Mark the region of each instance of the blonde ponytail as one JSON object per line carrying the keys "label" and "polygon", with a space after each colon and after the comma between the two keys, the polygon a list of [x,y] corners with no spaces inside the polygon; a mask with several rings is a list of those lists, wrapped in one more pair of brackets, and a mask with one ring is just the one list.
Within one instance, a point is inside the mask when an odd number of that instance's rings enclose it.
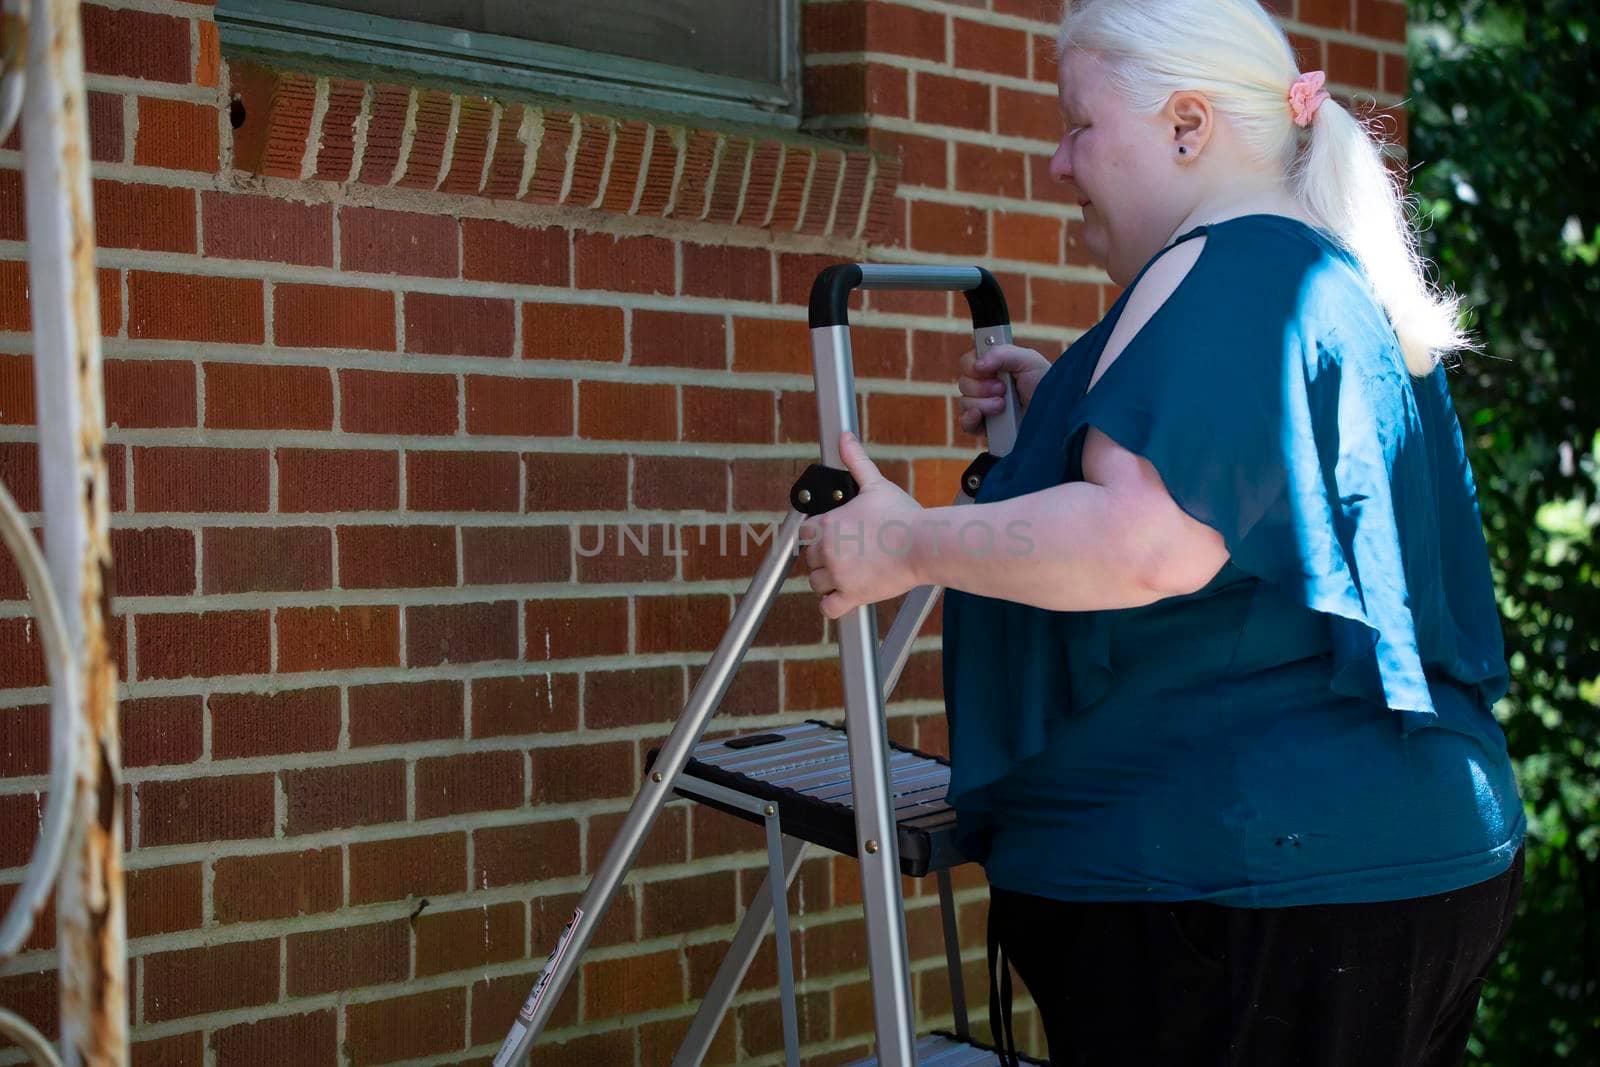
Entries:
{"label": "blonde ponytail", "polygon": [[1322,104],[1306,132],[1294,123],[1288,100],[1289,88],[1300,75],[1286,34],[1256,0],[1075,0],[1064,17],[1058,40],[1062,54],[1077,48],[1106,58],[1117,88],[1136,112],[1159,112],[1174,91],[1202,91],[1239,133],[1248,150],[1266,166],[1277,166],[1308,213],[1353,253],[1365,271],[1397,335],[1406,364],[1413,376],[1427,376],[1443,355],[1471,344],[1458,325],[1459,301],[1453,295],[1436,291],[1427,279],[1399,184],[1384,165],[1380,143],[1365,125],[1334,99]]}

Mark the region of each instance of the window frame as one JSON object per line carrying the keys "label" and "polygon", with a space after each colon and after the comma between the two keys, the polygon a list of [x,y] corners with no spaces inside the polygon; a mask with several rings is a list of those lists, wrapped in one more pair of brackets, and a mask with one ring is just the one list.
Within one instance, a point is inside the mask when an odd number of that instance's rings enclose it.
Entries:
{"label": "window frame", "polygon": [[469,84],[488,93],[500,89],[553,97],[579,104],[658,112],[681,117],[797,129],[801,119],[801,59],[799,39],[799,0],[779,0],[779,85],[693,71],[665,64],[493,34],[475,32],[289,0],[217,0],[216,17],[224,46],[231,52],[263,53],[276,57],[311,57],[323,64],[356,65],[417,75],[431,82]]}

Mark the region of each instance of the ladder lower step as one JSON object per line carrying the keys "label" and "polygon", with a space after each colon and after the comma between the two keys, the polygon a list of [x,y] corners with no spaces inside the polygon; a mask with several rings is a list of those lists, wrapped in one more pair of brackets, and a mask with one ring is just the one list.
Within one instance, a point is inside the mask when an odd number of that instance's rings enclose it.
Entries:
{"label": "ladder lower step", "polygon": [[[678,778],[677,794],[756,823],[759,817],[694,792],[696,780],[710,782],[738,793],[777,804],[783,833],[852,857],[857,851],[853,794],[847,736],[843,728],[813,719],[804,723],[699,743]],[[954,842],[955,813],[945,801],[950,769],[946,760],[889,742],[889,790],[895,811],[901,872],[916,877],[969,862]],[[646,769],[652,766],[660,750],[649,751]]]}
{"label": "ladder lower step", "polygon": [[[998,1054],[994,1049],[971,1040],[963,1040],[946,1032],[938,1032],[919,1038],[915,1049],[917,1067],[994,1067],[1001,1062]],[[879,1061],[875,1056],[851,1062],[847,1067],[878,1067]],[[1037,1067],[1048,1067],[1048,1062],[1020,1055],[1019,1062]]]}

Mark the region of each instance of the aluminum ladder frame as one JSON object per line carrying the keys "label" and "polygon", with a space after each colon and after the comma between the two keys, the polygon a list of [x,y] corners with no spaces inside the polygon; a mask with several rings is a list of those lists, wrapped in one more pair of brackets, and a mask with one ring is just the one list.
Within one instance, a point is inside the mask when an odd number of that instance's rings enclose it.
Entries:
{"label": "aluminum ladder frame", "polygon": [[[884,704],[904,666],[912,642],[940,591],[936,585],[910,590],[880,649],[872,605],[859,607],[837,619],[856,827],[879,1065],[916,1067],[917,1051],[893,805],[889,794],[888,751]],[[530,993],[493,1060],[494,1067],[521,1063],[542,1031],[662,807],[672,799],[684,769],[778,593],[796,550],[803,520],[844,503],[852,495],[835,490],[831,501],[812,501],[796,483],[788,513],[605,856],[562,931]],[[842,264],[821,271],[810,294],[809,319],[822,465],[848,479],[838,448],[842,431],[858,432],[848,312],[849,294],[856,289],[962,292],[969,303],[976,352],[1013,341],[1005,300],[994,277],[981,267]],[[720,1003],[705,997],[693,1036],[697,1047],[673,1062],[698,1064],[769,921],[787,926],[787,907],[772,908],[797,871],[803,846],[778,845],[777,820],[768,815],[769,874],[729,955],[747,957],[727,981],[720,970],[713,989]],[[1010,453],[1021,417],[1014,384],[1006,372],[1004,410],[986,418],[989,462]],[[790,1067],[798,1067],[797,1027],[791,995],[783,1007],[786,1054]],[[957,504],[971,503],[981,478],[976,462],[964,477]],[[786,928],[777,937],[780,971],[792,977]]]}

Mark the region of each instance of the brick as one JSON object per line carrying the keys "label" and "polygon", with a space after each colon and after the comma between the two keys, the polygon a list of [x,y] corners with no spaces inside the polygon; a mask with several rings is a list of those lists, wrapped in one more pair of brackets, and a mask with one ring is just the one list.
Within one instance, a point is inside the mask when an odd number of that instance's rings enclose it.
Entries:
{"label": "brick", "polygon": [[648,883],[642,887],[641,932],[644,939],[692,931],[734,922],[739,901],[734,870],[715,872]]}
{"label": "brick", "polygon": [[193,427],[197,425],[197,373],[193,363],[176,360],[129,360],[109,359],[102,364],[107,426],[128,429]]}
{"label": "brick", "polygon": [[733,443],[769,443],[775,440],[776,418],[772,391],[760,389],[731,389],[716,387],[683,386],[683,439],[689,441],[711,441]]}
{"label": "brick", "polygon": [[526,459],[527,477],[527,507],[528,512],[551,511],[621,510],[627,506],[628,460],[626,456],[614,455],[547,452],[527,455]]}
{"label": "brick", "polygon": [[231,63],[231,91],[238,106],[230,105],[230,125],[237,122],[233,138],[233,162],[237,169],[256,174],[297,180],[302,172],[312,135],[311,126],[316,110],[316,79],[311,75],[264,69],[248,63]]}
{"label": "brick", "polygon": [[463,527],[461,531],[464,575],[464,583],[470,585],[489,585],[564,582],[571,579],[571,548],[568,528],[563,525],[544,526],[484,527]]}
{"label": "brick", "polygon": [[983,131],[990,129],[990,89],[984,82],[924,72],[917,72],[916,77],[916,111],[915,118],[917,122]]}
{"label": "brick", "polygon": [[456,585],[456,540],[453,528],[445,526],[338,526],[337,536],[339,557],[340,587],[348,589],[395,588],[417,588]]}
{"label": "brick", "polygon": [[204,711],[201,697],[157,697],[120,700],[118,709],[123,764],[128,767],[185,764],[199,759],[202,753]]}
{"label": "brick", "polygon": [[[28,707],[0,708],[0,772],[7,778],[48,774],[50,761],[49,709],[42,704]],[[0,912],[6,906],[0,902]]]}
{"label": "brick", "polygon": [[1352,0],[1298,0],[1298,13],[1299,21],[1313,25],[1342,30],[1352,30]]}
{"label": "brick", "polygon": [[471,375],[466,377],[466,407],[467,433],[477,435],[526,436],[569,436],[573,431],[573,387],[570,381],[561,379],[496,377]]}
{"label": "brick", "polygon": [[28,273],[28,264],[22,260],[0,261],[0,329],[25,333],[31,331],[31,315]]}
{"label": "brick", "polygon": [[464,219],[461,223],[462,257],[462,277],[469,279],[535,285],[564,286],[570,282],[569,231],[558,227],[526,227],[496,220],[480,219]]}
{"label": "brick", "polygon": [[286,799],[286,834],[293,835],[406,820],[406,775],[403,760],[377,762],[281,772],[281,780]]}
{"label": "brick", "polygon": [[452,94],[442,90],[416,89],[416,107],[409,124],[412,134],[409,152],[403,161],[404,168],[396,184],[401,187],[431,190],[438,187],[444,176],[445,160],[443,156],[445,143],[449,138],[452,110]]}
{"label": "brick", "polygon": [[239,674],[265,673],[269,668],[269,624],[267,611],[259,610],[139,615],[135,625],[138,670],[141,678],[205,678]]}
{"label": "brick", "polygon": [[[860,63],[848,62],[822,65],[808,65],[803,72],[802,92],[809,113],[819,116],[861,116],[868,112],[866,70]],[[859,118],[854,118],[853,123],[859,123]]]}
{"label": "brick", "polygon": [[732,223],[747,179],[749,165],[754,149],[754,141],[745,137],[729,135],[722,139],[722,149],[713,181],[706,221],[714,223]]}
{"label": "brick", "polygon": [[940,63],[946,62],[946,19],[942,14],[918,9],[914,6],[874,1],[866,4],[865,51],[925,59]]}
{"label": "brick", "polygon": [[82,22],[84,68],[90,74],[119,76],[185,85],[190,79],[190,20],[133,10],[117,10],[90,4],[83,7]]}
{"label": "brick", "polygon": [[515,340],[514,305],[510,300],[479,297],[409,292],[404,299],[406,351],[435,354],[510,357],[513,353]]}
{"label": "brick", "polygon": [[[658,815],[649,834],[641,846],[635,866],[645,868],[686,862],[688,858],[688,807],[682,806],[663,809]],[[627,813],[597,814],[589,818],[587,871],[596,870],[603,861],[604,855],[615,842]]]}
{"label": "brick", "polygon": [[1063,260],[1063,232],[1061,220],[1051,216],[996,211],[993,216],[993,232],[994,254],[999,259],[1021,260],[1056,265]]}
{"label": "brick", "polygon": [[[189,253],[197,251],[195,193],[190,189],[97,180],[93,184],[96,243],[98,247]],[[13,237],[22,238],[19,226]]]}
{"label": "brick", "polygon": [[349,691],[349,742],[352,747],[460,738],[464,728],[464,683],[452,680],[434,680],[421,682],[352,687]]}
{"label": "brick", "polygon": [[672,950],[590,962],[581,966],[586,1017],[591,1019],[620,1017],[679,1005],[684,999],[683,982],[677,950]]}
{"label": "brick", "polygon": [[666,311],[638,310],[633,313],[632,364],[645,366],[669,365],[721,371],[727,364],[726,319],[720,315],[692,314]]}
{"label": "brick", "polygon": [[1055,142],[1063,132],[1063,123],[1058,110],[1058,102],[1052,94],[1021,91],[999,87],[996,107],[997,131],[1006,136],[1028,138],[1048,142]]}
{"label": "brick", "polygon": [[981,71],[1018,77],[1028,68],[1030,46],[1029,35],[1026,31],[984,24],[957,17],[953,23],[955,56],[954,67],[964,71]]}
{"label": "brick", "polygon": [[410,976],[410,925],[403,920],[295,934],[286,938],[287,960],[285,985],[291,997],[312,996],[404,981]]}
{"label": "brick", "polygon": [[1373,37],[1404,43],[1407,35],[1407,8],[1405,4],[1396,0],[1356,0],[1356,31],[1364,36]]}
{"label": "brick", "polygon": [[392,606],[350,606],[341,607],[300,607],[279,609],[277,613],[278,653],[277,669],[281,672],[311,671],[399,665],[399,609]]}
{"label": "brick", "polygon": [[303,852],[221,857],[215,861],[212,891],[216,921],[221,924],[270,920],[323,913],[338,909],[343,899],[343,863],[341,850],[336,847]]}
{"label": "brick", "polygon": [[626,599],[619,597],[531,600],[525,606],[526,659],[533,662],[606,655],[622,655],[628,652],[628,612]]}
{"label": "brick", "polygon": [[216,106],[169,99],[140,97],[138,101],[138,129],[134,149],[134,162],[138,165],[212,173],[219,169],[219,118]]}
{"label": "brick", "polygon": [[577,582],[582,583],[629,583],[670,581],[677,571],[674,555],[676,542],[669,523],[642,521],[637,523],[620,522],[574,525],[574,536],[576,552]]}
{"label": "brick", "polygon": [[632,742],[604,742],[532,750],[532,801],[534,805],[578,802],[633,795],[639,785],[634,772],[634,746]]}
{"label": "brick", "polygon": [[980,145],[956,144],[955,182],[958,189],[1023,200],[1026,196],[1027,161],[1024,155],[1013,150],[993,149]]}
{"label": "brick", "polygon": [[396,509],[399,505],[399,457],[397,452],[368,450],[298,449],[285,448],[278,450],[279,510],[286,513],[379,511]]}
{"label": "brick", "polygon": [[329,430],[333,428],[332,380],[327,368],[260,364],[205,363],[205,425],[212,428],[241,430],[284,429]]}
{"label": "brick", "polygon": [[179,781],[147,781],[137,785],[140,817],[140,845],[146,848],[173,845],[272,837],[274,822],[274,787],[271,773],[199,778]]}
{"label": "brick", "polygon": [[841,52],[860,52],[866,50],[866,21],[867,7],[865,3],[807,4],[802,9],[802,33],[805,53],[809,55],[822,55]]}
{"label": "brick", "polygon": [[583,706],[584,728],[593,730],[636,725],[643,723],[670,721],[682,710],[685,696],[683,669],[676,666],[636,668],[617,671],[590,671],[586,673]]}
{"label": "brick", "polygon": [[523,357],[530,359],[576,359],[621,362],[624,354],[624,314],[622,309],[612,306],[548,303],[526,303],[522,305],[523,325]]}
{"label": "brick", "polygon": [[651,128],[648,123],[637,120],[625,120],[617,122],[601,204],[602,209],[625,214],[631,212],[638,187],[643,158]]}
{"label": "brick", "polygon": [[196,20],[197,46],[195,60],[194,83],[200,86],[213,88],[219,85],[221,63],[219,30],[214,20]]}
{"label": "brick", "polygon": [[468,812],[520,808],[523,798],[523,757],[519,751],[492,751],[423,759],[417,761],[415,770],[416,816],[419,820],[463,814]]}
{"label": "brick", "polygon": [[[715,648],[726,629],[731,616],[729,599],[721,594],[700,595],[636,596],[637,636],[637,651],[642,654],[676,651],[708,651]],[[597,675],[590,673],[591,684]]]}
{"label": "brick", "polygon": [[669,213],[672,217],[694,220],[702,218],[706,211],[710,180],[718,151],[719,135],[707,130],[686,131],[683,155],[683,168],[676,195]]}
{"label": "brick", "polygon": [[48,1038],[53,1038],[59,1030],[59,1007],[60,993],[56,972],[52,970],[16,974],[0,978],[0,1003],[32,1025]]}
{"label": "brick", "polygon": [[[31,357],[0,355],[0,425],[29,426],[36,422],[35,402],[35,390]],[[111,400],[108,394],[107,400],[108,406]]]}
{"label": "brick", "polygon": [[458,273],[457,246],[459,225],[453,217],[345,205],[339,212],[341,270],[429,277],[456,277]]}
{"label": "brick", "polygon": [[368,370],[340,370],[341,426],[349,433],[398,434],[418,436],[455,434],[458,424],[457,378],[452,374],[425,374]]}
{"label": "brick", "polygon": [[678,438],[676,388],[669,384],[643,383],[620,381],[580,381],[579,386],[578,437],[596,439],[669,441]]}
{"label": "brick", "polygon": [[956,255],[983,256],[987,251],[987,225],[985,212],[980,209],[928,201],[916,201],[911,206],[912,245],[919,251]]}
{"label": "brick", "polygon": [[505,452],[434,452],[412,451],[407,453],[407,503],[411,510],[423,512],[480,511],[517,511],[519,506],[520,461],[517,454]]}
{"label": "brick", "polygon": [[127,275],[128,302],[128,337],[135,339],[177,340],[218,343],[259,344],[265,340],[263,283],[257,279],[225,277],[202,277],[134,270]]}
{"label": "brick", "polygon": [[772,300],[772,255],[767,249],[722,245],[711,246],[685,243],[682,248],[683,262],[683,292],[692,295],[708,296],[720,299],[743,300],[768,303]]}
{"label": "brick", "polygon": [[546,108],[542,112],[542,132],[533,169],[528,179],[526,199],[538,204],[554,204],[559,200],[566,178],[569,151],[574,133],[575,119],[570,113]]}
{"label": "brick", "polygon": [[201,194],[201,220],[207,257],[272,261],[314,266],[333,266],[332,207],[327,204],[300,204],[268,196],[249,196],[233,193],[206,191]]}
{"label": "brick", "polygon": [[617,123],[611,119],[600,115],[585,114],[577,116],[578,144],[572,158],[570,180],[568,181],[564,203],[576,207],[599,207],[602,188],[606,175],[612,140]]}
{"label": "brick", "polygon": [[159,1021],[265,1004],[278,998],[278,943],[273,939],[246,942],[224,943],[199,948],[149,954],[142,959],[145,1020]]}
{"label": "brick", "polygon": [[365,82],[334,78],[329,83],[325,113],[319,135],[320,146],[317,152],[312,177],[320,181],[346,182],[353,178],[356,125],[364,107]]}
{"label": "brick", "polygon": [[430,605],[415,605],[407,608],[407,664],[412,667],[517,658],[517,605],[513,600],[493,603]]}
{"label": "brick", "polygon": [[43,817],[43,797],[30,794],[0,794],[0,836],[0,869],[20,867],[28,863],[41,829]]}
{"label": "brick", "polygon": [[650,456],[640,455],[633,458],[634,470],[632,503],[634,507],[652,510],[695,510],[719,512],[727,509],[727,462],[721,459],[684,456]]}
{"label": "brick", "polygon": [[111,530],[112,564],[111,582],[115,596],[183,596],[195,593],[195,535],[190,529],[156,528]]}
{"label": "brick", "polygon": [[1379,87],[1379,54],[1373,49],[1330,40],[1327,46],[1327,73],[1330,81],[1375,90]]}
{"label": "brick", "polygon": [[472,680],[472,712],[471,735],[477,738],[569,731],[577,728],[578,720],[577,675],[552,675],[547,673],[517,677],[481,678]]}
{"label": "brick", "polygon": [[351,1004],[346,1007],[346,1037],[343,1049],[356,1063],[380,1063],[453,1051],[463,1048],[467,999],[465,988],[448,988],[379,1001]]}
{"label": "brick", "polygon": [[[778,177],[778,171],[784,152],[784,146],[776,141],[762,140],[755,143],[737,217],[733,220],[739,225],[760,226],[764,224],[771,208]],[[770,256],[764,256],[768,261],[766,272],[770,274]],[[686,265],[684,274],[690,273]],[[766,296],[755,298],[765,300]]]}
{"label": "brick", "polygon": [[341,286],[279,283],[274,286],[274,340],[279,346],[312,348],[321,347],[393,351],[396,346],[394,294],[384,291]]}
{"label": "brick", "polygon": [[372,99],[370,107],[366,148],[358,180],[364,184],[383,185],[390,181],[398,164],[399,152],[410,102],[411,88],[390,84],[377,84],[372,87]]}
{"label": "brick", "polygon": [[[137,1041],[130,1048],[132,1067],[181,1067],[204,1061],[205,1033],[201,1030],[194,1030],[162,1038]],[[213,23],[202,23],[201,25],[216,25]]]}
{"label": "brick", "polygon": [[335,686],[260,693],[214,693],[208,698],[212,724],[212,759],[218,760],[334,750],[338,746],[341,716],[339,692]]}
{"label": "brick", "polygon": [[[308,1014],[281,1016],[232,1025],[215,1031],[210,1035],[210,1045],[215,1051],[218,1063],[245,1064],[329,1063],[337,1060],[337,1017],[334,1008]],[[187,1059],[179,1062],[196,1063],[197,1059]]]}
{"label": "brick", "polygon": [[782,167],[777,180],[768,228],[776,232],[791,232],[798,226],[804,207],[804,197],[814,160],[814,154],[808,149],[793,145],[784,147]]}
{"label": "brick", "polygon": [[808,325],[804,320],[791,320],[744,318],[735,316],[733,320],[733,371],[802,374],[812,372]]}
{"label": "brick", "polygon": [[650,236],[618,237],[609,234],[580,232],[574,238],[575,285],[585,290],[671,294],[675,291],[676,266],[672,241]]}
{"label": "brick", "polygon": [[474,869],[471,884],[486,889],[580,875],[582,871],[579,846],[579,823],[572,819],[554,819],[522,825],[479,828],[473,832]]}
{"label": "brick", "polygon": [[1100,319],[1101,311],[1099,287],[1090,283],[1056,281],[1047,279],[1034,278],[1029,281],[1029,319],[1034,322],[1088,329]]}
{"label": "brick", "polygon": [[650,154],[643,178],[643,187],[639,193],[636,214],[645,217],[661,217],[666,213],[675,190],[674,185],[680,154],[680,144],[676,138],[682,134],[682,130],[657,125],[650,146]]}
{"label": "brick", "polygon": [[415,974],[419,977],[485,967],[521,958],[524,939],[523,905],[517,900],[494,905],[443,912],[426,912],[416,922]]}
{"label": "brick", "polygon": [[420,898],[465,891],[467,886],[466,834],[458,832],[369,842],[354,842],[349,845],[350,903],[356,905],[416,897]]}
{"label": "brick", "polygon": [[496,117],[493,103],[489,99],[461,96],[457,105],[456,133],[449,158],[445,162],[445,176],[438,186],[443,192],[472,194],[478,193],[488,155],[493,127]]}
{"label": "brick", "polygon": [[175,933],[181,929],[200,929],[203,919],[203,905],[199,895],[203,874],[199,864],[180,864],[175,867],[140,867],[129,872],[125,887],[125,900],[128,905],[128,937],[139,937]]}
{"label": "brick", "polygon": [[203,591],[210,594],[274,591],[303,591],[332,588],[332,535],[326,528],[300,527],[228,527],[206,529],[203,541]]}

